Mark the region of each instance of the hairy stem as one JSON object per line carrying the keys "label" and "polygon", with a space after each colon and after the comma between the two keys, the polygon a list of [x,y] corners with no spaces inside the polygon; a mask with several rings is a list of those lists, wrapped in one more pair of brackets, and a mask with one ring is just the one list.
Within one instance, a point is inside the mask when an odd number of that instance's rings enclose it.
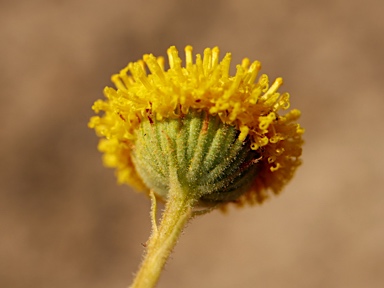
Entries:
{"label": "hairy stem", "polygon": [[[156,226],[156,210],[155,212],[156,206],[154,202],[152,204],[152,209],[151,213],[152,221],[152,233],[147,243],[147,248],[146,253],[132,285],[129,287],[134,288],[150,288],[155,286],[160,276],[162,270],[167,260],[176,244],[181,233],[185,225],[192,216],[192,205],[194,200],[188,198],[188,193],[182,190],[176,178],[174,180],[170,190],[168,199],[162,217],[160,224]],[[156,201],[154,196],[152,195],[152,201]]]}

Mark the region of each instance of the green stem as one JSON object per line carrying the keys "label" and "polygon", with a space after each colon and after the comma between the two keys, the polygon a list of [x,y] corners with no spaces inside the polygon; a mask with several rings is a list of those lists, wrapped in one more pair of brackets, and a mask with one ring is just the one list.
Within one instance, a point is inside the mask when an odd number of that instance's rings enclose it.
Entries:
{"label": "green stem", "polygon": [[[156,203],[152,202],[152,233],[147,243],[147,250],[145,256],[133,283],[130,287],[133,288],[150,288],[155,286],[160,276],[162,270],[167,260],[176,244],[179,237],[184,227],[192,215],[192,211],[193,199],[188,199],[188,193],[185,193],[180,186],[177,179],[173,184],[170,190],[168,199],[162,217],[159,227],[157,228],[155,216]],[[152,194],[152,200],[156,202],[155,198]]]}

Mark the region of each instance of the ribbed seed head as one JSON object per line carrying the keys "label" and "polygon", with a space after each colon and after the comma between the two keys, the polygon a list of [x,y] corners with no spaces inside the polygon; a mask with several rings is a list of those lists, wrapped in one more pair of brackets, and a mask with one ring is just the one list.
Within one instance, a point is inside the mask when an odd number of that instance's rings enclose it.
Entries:
{"label": "ribbed seed head", "polygon": [[213,116],[205,111],[192,110],[187,114],[177,118],[169,118],[158,121],[153,117],[149,117],[140,123],[140,127],[137,131],[135,144],[133,150],[133,161],[138,173],[148,188],[152,189],[160,198],[166,200],[170,187],[170,171],[176,171],[178,181],[185,192],[188,193],[202,205],[208,205],[234,201],[248,190],[260,168],[258,164],[260,157],[259,153],[251,149],[249,141],[238,140],[239,132],[234,126],[224,124],[218,116]]}

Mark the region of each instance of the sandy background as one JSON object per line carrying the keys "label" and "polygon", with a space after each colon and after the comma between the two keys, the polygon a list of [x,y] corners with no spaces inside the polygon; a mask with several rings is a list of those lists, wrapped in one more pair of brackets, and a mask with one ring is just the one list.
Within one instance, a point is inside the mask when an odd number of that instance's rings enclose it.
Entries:
{"label": "sandy background", "polygon": [[150,230],[149,200],[125,186],[117,186],[113,171],[103,168],[96,146],[98,139],[86,126],[93,102],[102,96],[103,87],[110,84],[109,77],[130,61],[135,61],[145,53],[164,55],[171,44],[182,50],[186,44],[192,44],[197,52],[217,44],[223,52],[233,52],[233,65],[245,57],[263,62],[263,71],[273,78],[283,76],[285,83],[282,90],[291,92],[292,106],[303,110],[302,125],[306,128],[303,166],[281,196],[272,199],[262,206],[231,210],[228,215],[214,212],[192,222],[181,239],[157,287],[350,287],[383,287],[384,283],[384,152],[383,108],[384,26],[384,1],[254,1],[164,0],[160,1],[100,0],[66,1],[0,1],[0,85],[1,89],[0,122],[0,288],[37,287],[117,287],[126,287],[132,280]]}

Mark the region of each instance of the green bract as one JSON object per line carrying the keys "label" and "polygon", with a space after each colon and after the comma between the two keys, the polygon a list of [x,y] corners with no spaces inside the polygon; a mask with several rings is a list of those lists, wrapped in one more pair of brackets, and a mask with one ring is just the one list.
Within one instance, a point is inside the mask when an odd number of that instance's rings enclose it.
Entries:
{"label": "green bract", "polygon": [[166,200],[170,189],[170,170],[177,170],[177,177],[183,190],[203,205],[234,201],[242,194],[248,190],[259,169],[258,161],[261,156],[255,151],[250,149],[250,144],[247,140],[243,142],[238,139],[239,131],[233,126],[222,123],[218,116],[213,116],[204,111],[190,111],[187,115],[174,119],[165,119],[158,121],[153,117],[149,117],[141,122],[137,134],[133,156],[133,161],[138,173],[146,185],[156,193],[161,199]]}

